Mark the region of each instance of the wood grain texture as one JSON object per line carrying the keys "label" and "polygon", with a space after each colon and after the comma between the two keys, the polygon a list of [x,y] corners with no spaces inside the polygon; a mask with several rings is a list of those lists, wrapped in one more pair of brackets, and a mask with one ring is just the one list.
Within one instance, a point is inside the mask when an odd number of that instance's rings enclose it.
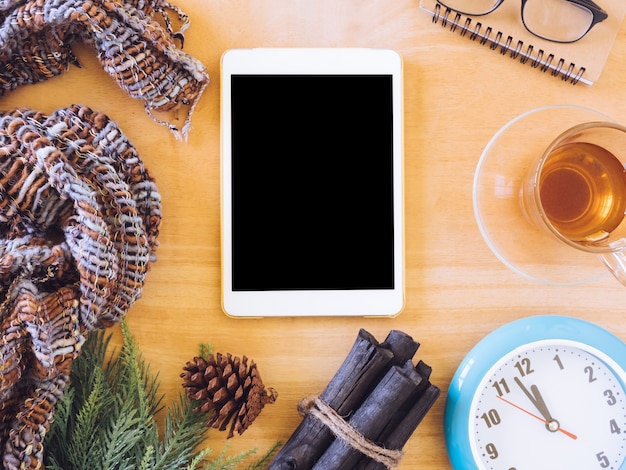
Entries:
{"label": "wood grain texture", "polygon": [[[626,26],[622,28],[600,80],[592,87],[569,85],[443,30],[419,9],[419,0],[291,0],[174,0],[191,18],[184,49],[201,60],[208,68],[212,81],[196,109],[188,142],[179,141],[144,114],[143,104],[126,96],[100,68],[93,51],[83,46],[76,51],[83,65],[45,83],[23,87],[0,98],[0,109],[27,106],[47,112],[79,102],[104,112],[117,121],[137,149],[157,182],[163,199],[163,222],[157,260],[148,276],[142,299],[132,308],[127,318],[144,354],[161,379],[162,390],[173,399],[182,391],[179,375],[185,363],[197,353],[199,342],[210,342],[216,351],[248,356],[256,362],[265,383],[280,392],[277,403],[267,406],[245,435],[232,439],[231,449],[268,448],[277,440],[286,441],[301,421],[296,408],[301,398],[322,392],[344,359],[361,327],[382,339],[392,329],[403,330],[422,344],[416,356],[434,368],[430,379],[443,393],[407,444],[401,469],[449,470],[442,425],[447,386],[460,362],[473,345],[494,328],[523,316],[556,312],[591,320],[625,339],[624,303],[626,289],[610,277],[581,287],[557,287],[533,283],[510,271],[495,258],[481,237],[472,212],[472,185],[475,168],[483,147],[500,127],[521,112],[549,104],[566,103],[592,107],[626,123],[626,101],[622,100],[626,73]],[[226,49],[255,46],[353,46],[393,48],[403,56],[405,75],[405,171],[406,309],[395,319],[345,318],[230,319],[222,313],[220,303],[220,220],[219,61]],[[220,451],[225,443],[225,433],[210,431],[207,445]]]}

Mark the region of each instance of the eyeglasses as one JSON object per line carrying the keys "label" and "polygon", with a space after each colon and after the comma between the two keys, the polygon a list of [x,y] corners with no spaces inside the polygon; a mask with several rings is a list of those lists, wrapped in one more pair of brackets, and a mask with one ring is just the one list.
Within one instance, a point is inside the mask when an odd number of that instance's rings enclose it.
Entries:
{"label": "eyeglasses", "polygon": [[[521,16],[523,24],[528,31],[536,36],[549,41],[563,43],[570,43],[578,41],[588,33],[594,25],[605,20],[609,16],[603,9],[591,0],[521,0]],[[505,0],[437,0],[443,5],[460,13],[473,16],[481,16],[489,14],[498,8]]]}

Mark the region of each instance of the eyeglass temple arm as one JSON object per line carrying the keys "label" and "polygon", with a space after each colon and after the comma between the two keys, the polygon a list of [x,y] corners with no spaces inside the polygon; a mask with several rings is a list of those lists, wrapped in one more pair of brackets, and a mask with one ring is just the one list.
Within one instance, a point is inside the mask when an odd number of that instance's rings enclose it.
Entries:
{"label": "eyeglass temple arm", "polygon": [[608,14],[598,5],[592,0],[566,0],[572,3],[584,7],[591,11],[593,16],[593,24],[599,23],[599,22],[603,21],[608,18]]}

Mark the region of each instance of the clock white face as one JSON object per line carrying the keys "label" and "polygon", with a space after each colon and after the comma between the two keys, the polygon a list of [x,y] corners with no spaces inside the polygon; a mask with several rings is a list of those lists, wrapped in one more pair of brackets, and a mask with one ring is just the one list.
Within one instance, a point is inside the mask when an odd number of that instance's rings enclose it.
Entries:
{"label": "clock white face", "polygon": [[473,399],[469,425],[470,438],[474,459],[481,470],[493,470],[620,469],[626,455],[626,394],[620,380],[606,364],[582,345],[573,342],[541,341],[516,349],[494,365],[481,382]]}

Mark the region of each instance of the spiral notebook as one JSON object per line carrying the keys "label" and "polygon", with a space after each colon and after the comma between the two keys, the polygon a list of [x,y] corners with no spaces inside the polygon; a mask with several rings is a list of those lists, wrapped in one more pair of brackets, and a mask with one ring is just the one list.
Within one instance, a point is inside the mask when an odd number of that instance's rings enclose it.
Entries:
{"label": "spiral notebook", "polygon": [[570,83],[583,83],[590,86],[599,78],[610,52],[626,11],[626,0],[594,0],[608,15],[605,20],[595,25],[582,39],[572,43],[558,43],[536,37],[525,29],[520,14],[520,1],[504,1],[494,12],[481,16],[471,16],[460,13],[434,0],[420,0],[420,8],[432,15],[433,22],[475,43],[486,47],[503,55]]}

